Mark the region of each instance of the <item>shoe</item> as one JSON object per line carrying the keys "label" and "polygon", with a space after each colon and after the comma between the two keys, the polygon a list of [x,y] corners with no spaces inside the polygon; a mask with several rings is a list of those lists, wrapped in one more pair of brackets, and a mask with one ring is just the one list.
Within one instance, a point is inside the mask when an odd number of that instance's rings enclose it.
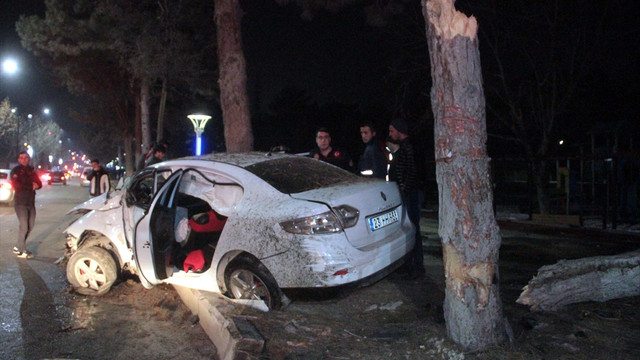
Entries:
{"label": "shoe", "polygon": [[21,253],[17,247],[13,247],[12,251],[15,255],[19,255]]}
{"label": "shoe", "polygon": [[27,251],[19,253],[17,255],[18,258],[30,259],[33,259],[34,257],[34,256],[31,252]]}

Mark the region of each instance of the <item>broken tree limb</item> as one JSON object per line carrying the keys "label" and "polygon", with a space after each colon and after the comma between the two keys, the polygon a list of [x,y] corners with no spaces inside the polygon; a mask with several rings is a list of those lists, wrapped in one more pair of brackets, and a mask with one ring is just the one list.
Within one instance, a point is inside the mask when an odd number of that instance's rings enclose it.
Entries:
{"label": "broken tree limb", "polygon": [[526,285],[516,302],[524,305],[528,305],[532,311],[554,311],[563,306],[574,303],[589,301],[605,301],[618,298],[640,295],[640,249],[632,252],[610,256],[601,256],[569,260],[564,260],[552,265],[547,265],[540,268],[537,275]]}

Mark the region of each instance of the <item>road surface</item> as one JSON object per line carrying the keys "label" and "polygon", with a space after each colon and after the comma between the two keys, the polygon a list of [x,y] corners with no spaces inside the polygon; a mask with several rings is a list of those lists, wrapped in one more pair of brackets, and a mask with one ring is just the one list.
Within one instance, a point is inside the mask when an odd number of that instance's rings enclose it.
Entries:
{"label": "road surface", "polygon": [[64,253],[65,238],[62,232],[76,216],[65,214],[74,206],[89,198],[88,189],[80,186],[78,180],[72,180],[66,185],[46,185],[37,192],[36,202],[37,212],[36,225],[27,242],[27,248],[36,256],[33,260],[17,259],[11,251],[16,239],[18,224],[13,208],[5,205],[0,207],[0,359],[165,359],[174,358],[209,359],[216,358],[215,349],[204,332],[181,302],[171,287],[161,286],[147,291],[134,279],[123,282],[104,297],[94,298],[74,294],[69,291],[65,275],[64,262],[57,264]]}

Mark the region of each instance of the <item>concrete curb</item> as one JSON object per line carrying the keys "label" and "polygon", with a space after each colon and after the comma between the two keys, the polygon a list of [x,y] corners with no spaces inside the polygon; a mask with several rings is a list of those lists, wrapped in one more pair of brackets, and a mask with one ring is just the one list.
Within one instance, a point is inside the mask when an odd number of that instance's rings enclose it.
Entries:
{"label": "concrete curb", "polygon": [[182,300],[193,313],[199,317],[200,324],[215,346],[220,360],[238,360],[251,359],[263,352],[265,344],[264,339],[255,326],[246,316],[236,315],[240,311],[244,311],[240,307],[218,294],[205,292],[180,286],[173,285]]}

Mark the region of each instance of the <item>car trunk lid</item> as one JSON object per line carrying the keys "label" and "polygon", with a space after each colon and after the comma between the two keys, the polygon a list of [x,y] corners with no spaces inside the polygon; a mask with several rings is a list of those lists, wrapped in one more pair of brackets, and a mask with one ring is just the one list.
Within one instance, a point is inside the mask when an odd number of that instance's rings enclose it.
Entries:
{"label": "car trunk lid", "polygon": [[403,213],[401,197],[396,184],[377,180],[368,180],[355,182],[338,184],[291,195],[294,198],[323,203],[334,209],[345,204],[359,210],[359,215],[357,225],[345,229],[345,233],[352,246],[359,248],[371,245],[398,231],[401,226]]}

